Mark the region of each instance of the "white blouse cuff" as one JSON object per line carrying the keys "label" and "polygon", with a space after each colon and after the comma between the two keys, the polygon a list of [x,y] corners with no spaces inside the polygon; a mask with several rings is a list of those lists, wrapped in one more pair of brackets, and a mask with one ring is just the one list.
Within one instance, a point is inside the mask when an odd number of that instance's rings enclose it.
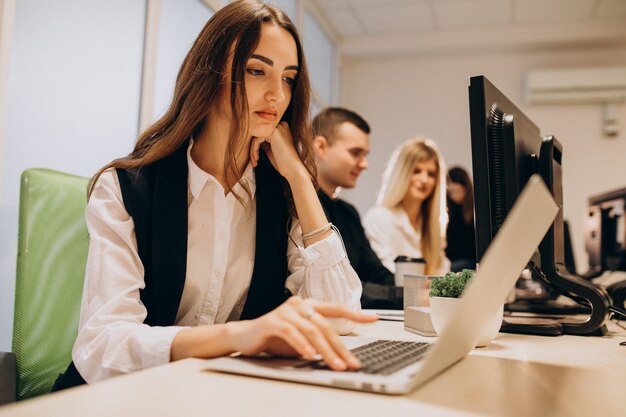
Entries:
{"label": "white blouse cuff", "polygon": [[151,329],[151,342],[143,344],[141,350],[142,368],[144,369],[169,363],[171,356],[171,346],[176,335],[182,330],[188,327],[176,326],[159,327],[153,326]]}
{"label": "white blouse cuff", "polygon": [[324,270],[330,268],[339,263],[347,257],[346,252],[341,239],[336,232],[332,232],[329,236],[322,240],[316,242],[306,248],[298,244],[297,249],[303,262],[303,266],[310,268],[311,272]]}
{"label": "white blouse cuff", "polygon": [[[150,328],[149,335],[140,339],[129,335],[118,335],[120,340],[109,341],[120,348],[120,354],[113,353],[107,354],[106,349],[102,344],[75,346],[72,357],[76,367],[80,374],[88,383],[92,383],[115,376],[151,367],[165,364],[170,362],[171,344],[177,333],[186,327],[169,326],[167,327],[156,327]],[[122,339],[126,339],[126,343],[140,343],[139,356],[134,359],[127,354],[131,349],[124,348]]]}

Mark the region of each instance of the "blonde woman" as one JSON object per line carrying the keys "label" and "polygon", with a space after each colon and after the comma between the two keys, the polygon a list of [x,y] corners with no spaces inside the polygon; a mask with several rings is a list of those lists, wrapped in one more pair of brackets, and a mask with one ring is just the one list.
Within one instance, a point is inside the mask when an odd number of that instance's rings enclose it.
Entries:
{"label": "blonde woman", "polygon": [[365,217],[364,226],[372,247],[387,268],[395,272],[394,260],[398,255],[425,259],[425,274],[439,274],[449,270],[449,262],[443,254],[442,234],[445,212],[445,183],[443,162],[433,140],[422,138],[414,138],[406,141],[395,150],[383,175],[383,182],[377,198],[376,206],[369,210]]}

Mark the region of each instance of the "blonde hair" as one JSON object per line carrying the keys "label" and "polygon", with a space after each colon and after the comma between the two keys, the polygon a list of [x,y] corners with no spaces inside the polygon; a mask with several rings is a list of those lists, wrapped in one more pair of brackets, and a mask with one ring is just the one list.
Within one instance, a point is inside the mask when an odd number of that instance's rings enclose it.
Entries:
{"label": "blonde hair", "polygon": [[426,274],[436,273],[440,268],[442,263],[443,241],[442,237],[446,221],[445,167],[436,144],[430,139],[418,137],[407,140],[395,150],[390,159],[383,174],[382,185],[379,191],[376,204],[391,209],[398,207],[402,202],[408,191],[413,170],[416,164],[425,161],[434,160],[437,166],[436,181],[433,193],[423,202],[420,213],[422,219],[421,242],[421,249],[422,255],[426,262]]}

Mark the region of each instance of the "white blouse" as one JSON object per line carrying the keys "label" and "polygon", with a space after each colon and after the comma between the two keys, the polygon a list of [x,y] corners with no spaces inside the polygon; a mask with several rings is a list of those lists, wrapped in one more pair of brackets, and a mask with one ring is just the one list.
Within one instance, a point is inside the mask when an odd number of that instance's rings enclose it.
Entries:
{"label": "white blouse", "polygon": [[[398,256],[407,256],[413,258],[422,258],[421,247],[421,234],[411,225],[410,220],[405,210],[400,207],[391,209],[381,206],[377,206],[370,209],[365,215],[363,224],[367,236],[373,249],[376,253],[385,267],[394,273],[396,268],[394,261]],[[441,275],[450,270],[450,263],[448,259],[443,256],[441,268],[436,272]]]}
{"label": "white blouse", "polygon": [[[215,178],[200,169],[190,156],[190,147],[187,153],[189,170],[188,197],[189,202],[187,264],[185,283],[175,325],[167,327],[149,326],[143,323],[148,312],[140,299],[140,290],[145,287],[143,266],[138,254],[133,220],[125,209],[115,169],[106,170],[97,181],[87,207],[86,218],[90,239],[78,334],[72,355],[76,367],[87,383],[169,362],[171,344],[176,334],[185,327],[216,324],[239,319],[245,303],[252,276],[255,254],[256,219],[255,176],[250,165],[242,177],[251,195],[238,183],[232,188],[243,200],[243,206],[232,193],[224,194],[224,189]],[[290,241],[287,254],[289,274],[285,286],[289,291],[302,297],[341,303],[353,309],[360,310],[361,282],[350,265],[341,240],[336,232],[304,249],[300,224],[294,218],[291,234],[297,245]],[[341,334],[349,333],[354,324],[346,320],[335,320],[334,325]]]}

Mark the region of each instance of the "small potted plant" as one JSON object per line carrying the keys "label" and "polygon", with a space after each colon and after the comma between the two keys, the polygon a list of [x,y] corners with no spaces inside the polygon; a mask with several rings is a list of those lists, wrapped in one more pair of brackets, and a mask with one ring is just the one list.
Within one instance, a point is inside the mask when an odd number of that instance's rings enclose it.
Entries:
{"label": "small potted plant", "polygon": [[[431,321],[436,332],[440,334],[458,307],[459,303],[459,298],[466,287],[472,279],[474,275],[474,270],[465,269],[459,273],[451,272],[447,273],[443,276],[433,278],[430,285],[430,295]],[[503,312],[503,304],[502,307],[490,322],[488,326],[485,326],[476,347],[485,346],[495,338],[502,324]]]}

